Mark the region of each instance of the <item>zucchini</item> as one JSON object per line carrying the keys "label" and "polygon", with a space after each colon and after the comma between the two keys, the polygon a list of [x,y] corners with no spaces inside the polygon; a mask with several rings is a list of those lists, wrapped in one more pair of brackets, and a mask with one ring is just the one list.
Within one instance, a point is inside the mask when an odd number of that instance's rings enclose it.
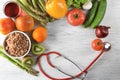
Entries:
{"label": "zucchini", "polygon": [[97,12],[98,5],[98,1],[96,0],[97,1],[93,1],[93,6],[90,11],[89,11],[86,19],[83,25],[84,28],[85,26],[85,28],[89,26],[90,26],[90,25],[92,22],[95,16],[96,10]]}
{"label": "zucchini", "polygon": [[97,9],[96,16],[90,26],[91,28],[95,28],[99,25],[103,18],[105,14],[107,5],[107,0],[101,0],[99,4],[98,11]]}

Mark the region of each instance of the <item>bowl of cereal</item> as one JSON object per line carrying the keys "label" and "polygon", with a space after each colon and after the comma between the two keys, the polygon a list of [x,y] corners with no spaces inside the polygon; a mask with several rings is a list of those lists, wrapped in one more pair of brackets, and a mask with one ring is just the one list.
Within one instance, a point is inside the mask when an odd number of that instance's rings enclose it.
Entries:
{"label": "bowl of cereal", "polygon": [[5,51],[7,55],[12,57],[17,58],[23,57],[29,53],[31,48],[31,41],[27,34],[23,32],[19,31],[12,31],[14,32],[10,32],[6,37],[3,44],[4,48]]}

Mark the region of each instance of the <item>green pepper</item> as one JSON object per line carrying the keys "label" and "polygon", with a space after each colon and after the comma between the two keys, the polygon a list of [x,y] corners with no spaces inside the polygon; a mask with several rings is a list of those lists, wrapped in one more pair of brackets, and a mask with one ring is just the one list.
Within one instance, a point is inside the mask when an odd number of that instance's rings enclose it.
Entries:
{"label": "green pepper", "polygon": [[44,53],[45,49],[43,45],[39,44],[33,44],[32,47],[32,53],[36,55],[38,55]]}

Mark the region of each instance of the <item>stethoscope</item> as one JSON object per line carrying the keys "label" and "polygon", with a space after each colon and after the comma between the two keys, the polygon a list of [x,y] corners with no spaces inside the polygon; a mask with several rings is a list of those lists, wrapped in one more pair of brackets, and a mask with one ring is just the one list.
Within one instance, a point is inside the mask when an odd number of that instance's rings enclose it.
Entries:
{"label": "stethoscope", "polygon": [[[38,65],[41,72],[47,77],[52,80],[69,80],[77,78],[79,78],[79,80],[83,80],[85,77],[88,71],[89,68],[90,70],[90,68],[100,57],[105,51],[109,51],[111,48],[111,44],[108,42],[104,42],[104,47],[94,60],[92,61],[91,62],[87,67],[83,70],[75,63],[71,60],[58,52],[53,51],[43,54],[41,54],[38,58]],[[50,59],[50,55],[56,55],[57,57],[60,56],[69,61],[77,67],[80,71],[78,74],[74,75],[74,76],[67,73],[58,68],[57,66],[53,65]],[[46,57],[47,62],[49,65],[51,67],[56,69],[62,73],[70,77],[62,78],[56,78],[52,76],[51,76],[44,71],[46,70],[44,70],[40,61],[41,61],[41,59],[43,56]],[[81,76],[83,77],[80,77]]]}

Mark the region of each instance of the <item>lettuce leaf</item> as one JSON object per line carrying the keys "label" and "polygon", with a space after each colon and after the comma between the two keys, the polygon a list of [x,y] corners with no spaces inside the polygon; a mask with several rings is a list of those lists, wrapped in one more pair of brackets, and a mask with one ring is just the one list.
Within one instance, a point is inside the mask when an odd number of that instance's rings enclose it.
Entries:
{"label": "lettuce leaf", "polygon": [[83,6],[81,5],[85,3],[89,0],[66,0],[66,1],[68,8],[70,7],[81,8]]}

